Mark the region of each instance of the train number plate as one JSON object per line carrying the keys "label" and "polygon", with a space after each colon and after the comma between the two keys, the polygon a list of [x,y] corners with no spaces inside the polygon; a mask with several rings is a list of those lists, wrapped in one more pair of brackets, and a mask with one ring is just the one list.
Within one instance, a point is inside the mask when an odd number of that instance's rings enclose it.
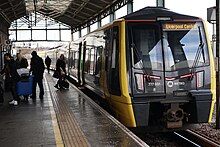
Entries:
{"label": "train number plate", "polygon": [[188,96],[188,91],[174,91],[173,94],[173,96],[180,97]]}

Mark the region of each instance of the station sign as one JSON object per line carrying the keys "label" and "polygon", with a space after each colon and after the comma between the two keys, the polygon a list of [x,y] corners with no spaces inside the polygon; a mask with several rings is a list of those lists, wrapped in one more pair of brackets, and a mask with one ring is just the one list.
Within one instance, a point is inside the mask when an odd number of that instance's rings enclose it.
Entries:
{"label": "station sign", "polygon": [[207,8],[207,21],[210,23],[215,23],[216,21],[216,7],[209,7],[211,8]]}

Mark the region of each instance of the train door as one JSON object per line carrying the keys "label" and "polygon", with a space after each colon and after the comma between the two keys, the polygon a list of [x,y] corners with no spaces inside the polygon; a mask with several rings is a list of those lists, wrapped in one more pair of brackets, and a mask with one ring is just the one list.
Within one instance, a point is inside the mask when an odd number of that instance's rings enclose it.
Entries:
{"label": "train door", "polygon": [[131,55],[131,75],[130,79],[132,79],[130,83],[133,93],[134,97],[134,101],[138,101],[142,99],[137,98],[136,100],[136,97],[145,95],[147,99],[155,98],[156,95],[159,98],[164,98],[165,94],[164,77],[164,63],[162,47],[162,42],[160,30],[160,26],[156,24],[147,24],[133,23],[129,23],[128,26],[128,30],[129,48]]}
{"label": "train door", "polygon": [[78,79],[78,84],[82,85],[82,74],[83,68],[82,70],[83,66],[82,64],[83,60],[83,53],[82,42],[80,42],[79,45],[79,59],[77,64],[79,65],[77,65],[78,67],[77,75]]}
{"label": "train door", "polygon": [[113,27],[113,28],[106,31],[107,40],[106,41],[106,66],[107,88],[111,99],[112,95],[120,96],[121,92],[120,90],[119,73],[119,28],[116,26]]}
{"label": "train door", "polygon": [[85,68],[84,64],[85,66],[86,54],[86,49],[87,49],[86,45],[87,45],[86,41],[84,41],[82,49],[81,48],[82,51],[81,56],[82,54],[81,60],[82,58],[80,65],[80,70],[81,68],[80,73],[81,81],[81,85],[84,85],[85,83],[85,75],[84,74]]}

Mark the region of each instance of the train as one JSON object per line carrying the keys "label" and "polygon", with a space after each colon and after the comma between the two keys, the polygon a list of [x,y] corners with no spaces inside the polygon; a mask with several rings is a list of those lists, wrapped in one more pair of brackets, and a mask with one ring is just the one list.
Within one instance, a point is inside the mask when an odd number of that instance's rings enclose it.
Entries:
{"label": "train", "polygon": [[80,86],[84,86],[99,95],[101,99],[105,100],[113,112],[114,115],[121,123],[130,128],[156,128],[162,130],[167,130],[184,129],[197,124],[211,122],[216,96],[215,87],[216,89],[214,59],[207,32],[205,21],[198,17],[181,14],[177,13],[165,8],[151,7],[145,7],[145,8],[127,15],[99,28],[75,41],[70,42],[70,44],[63,53],[66,57],[68,76],[75,80]]}

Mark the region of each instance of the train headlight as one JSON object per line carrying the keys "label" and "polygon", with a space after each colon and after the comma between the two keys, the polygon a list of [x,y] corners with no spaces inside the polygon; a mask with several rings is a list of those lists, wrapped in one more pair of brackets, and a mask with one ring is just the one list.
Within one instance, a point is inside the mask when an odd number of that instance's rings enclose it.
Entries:
{"label": "train headlight", "polygon": [[203,87],[204,85],[204,73],[202,70],[201,72],[197,72],[196,75],[196,87],[199,88]]}
{"label": "train headlight", "polygon": [[142,74],[135,74],[136,84],[137,90],[142,91],[143,93],[144,89],[144,75]]}

